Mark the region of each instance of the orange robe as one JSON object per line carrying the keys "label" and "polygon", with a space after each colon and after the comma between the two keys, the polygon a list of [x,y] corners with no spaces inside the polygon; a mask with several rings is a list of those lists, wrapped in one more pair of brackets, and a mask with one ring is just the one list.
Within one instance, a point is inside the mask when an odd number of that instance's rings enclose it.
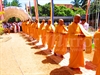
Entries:
{"label": "orange robe", "polygon": [[100,75],[100,61],[99,63],[96,70],[96,75]]}
{"label": "orange robe", "polygon": [[31,23],[30,28],[30,35],[32,38],[33,34],[33,27],[34,23]]}
{"label": "orange robe", "polygon": [[46,33],[45,26],[47,25],[42,23],[40,26],[40,32],[42,44],[44,46],[46,46],[47,43],[46,38]]}
{"label": "orange robe", "polygon": [[40,41],[40,24],[39,23],[35,23],[35,30],[34,28],[35,39],[38,41]]}
{"label": "orange robe", "polygon": [[54,34],[55,30],[55,27],[53,25],[49,25],[47,24],[45,29],[46,31],[46,39],[48,47],[49,50],[53,50],[55,42],[55,32]]}
{"label": "orange robe", "polygon": [[68,36],[68,32],[67,34],[68,31],[66,27],[64,26],[66,25],[58,25],[56,28],[55,32],[56,36],[56,45],[54,51],[56,53],[62,55],[66,54],[67,50],[67,42],[68,38],[67,40]]}
{"label": "orange robe", "polygon": [[94,41],[95,49],[93,59],[92,63],[93,61],[93,65],[94,63],[97,67],[100,61],[100,31],[98,30],[97,30],[94,35]]}
{"label": "orange robe", "polygon": [[83,48],[84,38],[83,37],[79,37],[78,34],[83,34],[78,24],[77,24],[73,22],[69,25],[68,29],[69,37],[70,51],[70,56],[69,63],[69,67],[74,68],[84,67],[84,61]]}
{"label": "orange robe", "polygon": [[27,21],[26,24],[26,34],[30,33],[29,32],[29,21]]}
{"label": "orange robe", "polygon": [[22,22],[22,30],[24,33],[24,26],[25,22]]}
{"label": "orange robe", "polygon": [[[90,33],[85,30],[82,26],[82,25],[74,23],[73,21],[69,26],[68,29],[69,38],[70,50],[70,56],[69,63],[69,67],[75,68],[84,67],[84,61],[83,48],[84,38],[87,37],[92,37]],[[80,35],[82,36],[79,36]]]}

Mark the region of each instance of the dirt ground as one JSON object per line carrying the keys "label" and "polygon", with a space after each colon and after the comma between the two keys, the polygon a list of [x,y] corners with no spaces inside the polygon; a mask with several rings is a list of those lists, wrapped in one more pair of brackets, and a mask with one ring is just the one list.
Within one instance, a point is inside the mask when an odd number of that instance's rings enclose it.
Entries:
{"label": "dirt ground", "polygon": [[67,67],[62,67],[59,65],[48,56],[42,51],[39,49],[34,47],[34,45],[29,42],[25,36],[19,33],[13,33],[9,34],[5,35],[5,34],[2,36],[0,36],[1,37],[0,40],[0,75],[72,75],[67,71],[69,70],[64,69]]}

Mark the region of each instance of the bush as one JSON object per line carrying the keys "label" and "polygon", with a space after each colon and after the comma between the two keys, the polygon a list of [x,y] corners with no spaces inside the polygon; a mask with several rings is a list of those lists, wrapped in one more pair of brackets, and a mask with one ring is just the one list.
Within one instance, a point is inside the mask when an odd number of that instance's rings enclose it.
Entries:
{"label": "bush", "polygon": [[0,27],[0,34],[1,36],[4,32],[4,28]]}

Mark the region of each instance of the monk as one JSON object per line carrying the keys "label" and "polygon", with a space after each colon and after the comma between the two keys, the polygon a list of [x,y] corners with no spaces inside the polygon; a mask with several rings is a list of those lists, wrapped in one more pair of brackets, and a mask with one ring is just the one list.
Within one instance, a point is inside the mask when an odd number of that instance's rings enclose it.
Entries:
{"label": "monk", "polygon": [[100,61],[99,63],[96,70],[96,75],[100,75]]}
{"label": "monk", "polygon": [[45,29],[46,25],[45,20],[43,19],[41,24],[40,25],[40,33],[42,44],[45,48],[47,45],[46,37],[46,33]]}
{"label": "monk", "polygon": [[70,54],[69,65],[67,65],[71,68],[75,69],[79,69],[79,67],[84,67],[84,62],[83,49],[84,38],[85,36],[82,31],[79,25],[79,24],[81,18],[79,14],[78,14],[74,16],[73,22],[69,25],[68,29],[69,37],[70,50]]}
{"label": "monk", "polygon": [[54,55],[60,55],[63,59],[63,55],[66,54],[67,50],[67,42],[68,34],[68,30],[66,26],[64,25],[64,21],[65,20],[61,19],[60,18],[59,23],[56,28],[55,32],[56,36],[56,42],[54,51]]}
{"label": "monk", "polygon": [[95,32],[94,37],[94,41],[95,49],[93,59],[92,63],[97,66],[98,66],[98,65],[100,61],[100,29],[99,29]]}
{"label": "monk", "polygon": [[51,52],[53,50],[55,42],[55,33],[54,35],[55,31],[55,27],[51,24],[51,20],[49,19],[45,29],[46,31],[46,39],[48,47],[48,50]]}
{"label": "monk", "polygon": [[40,25],[37,19],[34,24],[34,37],[38,42],[39,40],[39,31]]}
{"label": "monk", "polygon": [[[81,18],[79,14],[76,14],[74,17],[73,22],[69,25],[68,30],[69,38],[70,52],[69,67],[71,68],[80,70],[79,66],[80,67],[84,67],[84,60],[83,51],[83,47],[84,39],[87,37],[92,37],[92,35],[84,29],[82,25],[80,24],[79,23]],[[89,46],[92,44],[88,44]],[[88,41],[90,41],[89,39]]]}

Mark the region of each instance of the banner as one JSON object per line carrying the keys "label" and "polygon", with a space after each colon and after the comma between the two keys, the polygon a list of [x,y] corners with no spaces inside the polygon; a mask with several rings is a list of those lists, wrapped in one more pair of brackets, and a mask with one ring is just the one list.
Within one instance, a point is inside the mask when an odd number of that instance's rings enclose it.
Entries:
{"label": "banner", "polygon": [[50,14],[50,18],[53,25],[54,23],[54,4],[53,0],[51,0],[51,7]]}
{"label": "banner", "polygon": [[88,12],[90,5],[90,0],[87,0],[87,4],[86,15],[86,23],[88,20]]}
{"label": "banner", "polygon": [[38,4],[37,0],[34,0],[34,7],[36,20],[39,20],[38,15],[39,17],[38,12]]}
{"label": "banner", "polygon": [[32,18],[31,8],[31,5],[30,0],[29,1],[29,13]]}
{"label": "banner", "polygon": [[25,5],[25,9],[28,14],[28,7],[26,3]]}
{"label": "banner", "polygon": [[2,0],[0,0],[0,20],[3,20],[4,18],[3,13],[4,15],[3,5],[2,4]]}

